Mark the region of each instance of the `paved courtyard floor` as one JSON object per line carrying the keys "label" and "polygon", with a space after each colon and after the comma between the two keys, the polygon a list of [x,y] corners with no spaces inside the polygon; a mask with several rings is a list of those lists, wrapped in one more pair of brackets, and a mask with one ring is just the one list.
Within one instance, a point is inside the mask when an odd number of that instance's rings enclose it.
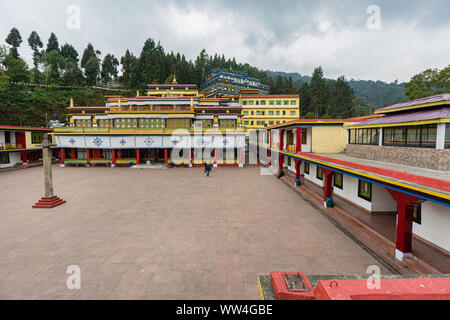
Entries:
{"label": "paved courtyard floor", "polygon": [[[260,299],[256,275],[277,271],[301,271],[307,274],[364,274],[368,266],[380,263],[351,240],[288,187],[273,176],[261,176],[257,167],[215,169],[211,178],[206,178],[202,169],[139,170],[124,168],[60,168],[55,165],[53,173],[56,194],[68,202],[52,210],[30,208],[42,196],[43,188],[42,167],[0,173],[0,299]],[[67,268],[72,265],[80,266],[81,273],[81,290],[67,290]],[[383,274],[390,273],[382,267]]]}

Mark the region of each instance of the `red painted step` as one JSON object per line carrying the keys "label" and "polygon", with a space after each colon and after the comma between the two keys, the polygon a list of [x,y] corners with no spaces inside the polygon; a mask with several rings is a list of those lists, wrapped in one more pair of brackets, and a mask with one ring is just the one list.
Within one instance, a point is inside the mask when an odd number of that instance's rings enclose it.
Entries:
{"label": "red painted step", "polygon": [[44,197],[39,200],[32,208],[36,208],[49,209],[54,208],[65,203],[66,203],[66,201],[56,196],[52,196],[54,197]]}

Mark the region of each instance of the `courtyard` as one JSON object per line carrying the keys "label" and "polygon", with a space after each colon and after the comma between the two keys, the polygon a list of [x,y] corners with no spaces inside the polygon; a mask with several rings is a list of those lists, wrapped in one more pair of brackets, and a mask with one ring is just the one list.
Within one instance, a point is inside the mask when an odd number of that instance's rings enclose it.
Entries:
{"label": "courtyard", "polygon": [[[365,274],[368,266],[381,264],[360,247],[288,187],[273,176],[262,176],[258,168],[218,168],[213,171],[212,177],[206,179],[202,168],[179,168],[164,170],[141,170],[125,168],[61,168],[53,166],[54,193],[68,202],[52,210],[30,208],[43,194],[43,172],[41,167],[0,173],[0,299],[260,299],[257,276],[275,271],[299,271],[309,274]],[[80,266],[81,274],[81,290],[70,290],[66,288],[67,268],[72,265]],[[381,267],[383,274],[390,274],[385,268]]]}

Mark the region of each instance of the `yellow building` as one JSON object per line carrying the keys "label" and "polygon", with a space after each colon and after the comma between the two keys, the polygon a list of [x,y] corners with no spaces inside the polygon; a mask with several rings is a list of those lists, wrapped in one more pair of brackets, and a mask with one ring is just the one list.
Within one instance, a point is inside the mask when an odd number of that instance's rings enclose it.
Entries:
{"label": "yellow building", "polygon": [[240,98],[239,104],[243,109],[243,124],[247,130],[267,127],[281,124],[300,118],[300,95],[241,95]]}

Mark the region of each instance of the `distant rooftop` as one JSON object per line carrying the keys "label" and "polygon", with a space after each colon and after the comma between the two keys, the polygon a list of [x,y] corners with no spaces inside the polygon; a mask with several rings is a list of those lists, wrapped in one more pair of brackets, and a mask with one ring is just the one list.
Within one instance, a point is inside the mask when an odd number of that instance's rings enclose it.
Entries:
{"label": "distant rooftop", "polygon": [[427,97],[409,101],[404,102],[389,106],[381,108],[376,110],[375,113],[380,114],[393,112],[424,107],[433,106],[443,104],[450,104],[450,93],[445,93],[439,95]]}

